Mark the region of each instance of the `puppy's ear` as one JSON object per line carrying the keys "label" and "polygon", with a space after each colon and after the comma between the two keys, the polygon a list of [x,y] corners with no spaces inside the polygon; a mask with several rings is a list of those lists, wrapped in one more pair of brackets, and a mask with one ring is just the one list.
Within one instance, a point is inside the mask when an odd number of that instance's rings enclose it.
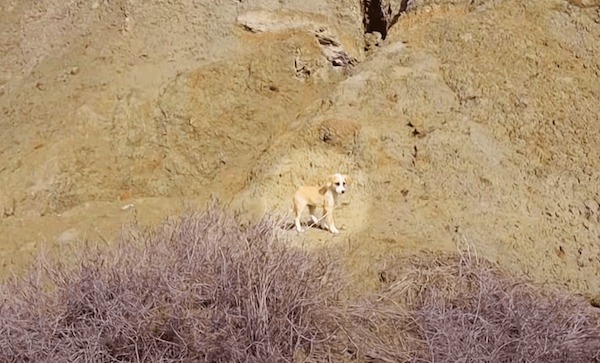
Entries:
{"label": "puppy's ear", "polygon": [[347,184],[350,184],[351,183],[351,179],[345,174],[343,174],[344,180],[345,180]]}
{"label": "puppy's ear", "polygon": [[335,180],[335,175],[331,175],[329,176],[328,176],[325,184],[327,188],[331,188]]}

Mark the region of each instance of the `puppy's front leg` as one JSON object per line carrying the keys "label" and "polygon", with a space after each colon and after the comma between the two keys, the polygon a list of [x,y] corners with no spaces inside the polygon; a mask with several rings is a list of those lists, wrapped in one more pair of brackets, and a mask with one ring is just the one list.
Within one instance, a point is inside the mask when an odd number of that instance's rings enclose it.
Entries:
{"label": "puppy's front leg", "polygon": [[334,234],[338,234],[339,230],[335,227],[333,215],[333,206],[327,206],[325,207],[326,219],[326,228],[328,228],[330,232]]}
{"label": "puppy's front leg", "polygon": [[295,219],[295,227],[298,233],[299,232],[303,232],[303,230],[301,226],[300,217],[301,216],[296,216]]}

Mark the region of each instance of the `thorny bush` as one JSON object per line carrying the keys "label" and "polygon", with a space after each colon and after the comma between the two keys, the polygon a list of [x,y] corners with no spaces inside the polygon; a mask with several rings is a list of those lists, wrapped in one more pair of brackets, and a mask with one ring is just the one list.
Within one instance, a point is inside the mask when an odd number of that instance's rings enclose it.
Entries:
{"label": "thorny bush", "polygon": [[331,255],[292,247],[277,223],[267,218],[245,228],[214,205],[205,212],[197,212],[166,222],[154,231],[132,227],[108,253],[91,247],[83,250],[78,267],[42,260],[28,275],[0,284],[0,362],[11,362],[290,362],[294,361],[419,362],[599,362],[600,330],[597,312],[581,299],[560,293],[546,292],[501,273],[495,268],[469,254],[456,257],[423,257],[395,261],[386,273],[400,277],[384,282],[378,291],[365,292],[360,296],[342,299],[340,292],[349,282],[343,269]]}

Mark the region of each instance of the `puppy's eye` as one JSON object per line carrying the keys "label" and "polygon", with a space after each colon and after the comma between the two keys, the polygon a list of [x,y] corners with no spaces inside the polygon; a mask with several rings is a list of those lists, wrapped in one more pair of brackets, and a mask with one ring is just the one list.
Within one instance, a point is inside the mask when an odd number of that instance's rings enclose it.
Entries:
{"label": "puppy's eye", "polygon": [[338,186],[341,184],[338,182],[336,182],[335,185]]}

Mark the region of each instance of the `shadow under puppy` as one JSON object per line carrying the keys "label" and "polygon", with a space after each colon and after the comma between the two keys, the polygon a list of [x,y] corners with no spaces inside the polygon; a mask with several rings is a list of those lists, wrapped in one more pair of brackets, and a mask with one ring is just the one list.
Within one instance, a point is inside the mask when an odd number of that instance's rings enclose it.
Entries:
{"label": "shadow under puppy", "polygon": [[[293,196],[293,203],[295,218],[295,226],[298,233],[303,231],[300,221],[301,214],[306,206],[308,206],[311,218],[314,225],[318,225],[324,217],[325,221],[322,226],[334,234],[338,234],[339,230],[335,226],[333,213],[337,200],[338,195],[346,193],[347,176],[339,173],[337,173],[329,176],[324,184],[320,186],[300,186]],[[324,213],[320,220],[315,215],[316,207],[323,208]]]}

